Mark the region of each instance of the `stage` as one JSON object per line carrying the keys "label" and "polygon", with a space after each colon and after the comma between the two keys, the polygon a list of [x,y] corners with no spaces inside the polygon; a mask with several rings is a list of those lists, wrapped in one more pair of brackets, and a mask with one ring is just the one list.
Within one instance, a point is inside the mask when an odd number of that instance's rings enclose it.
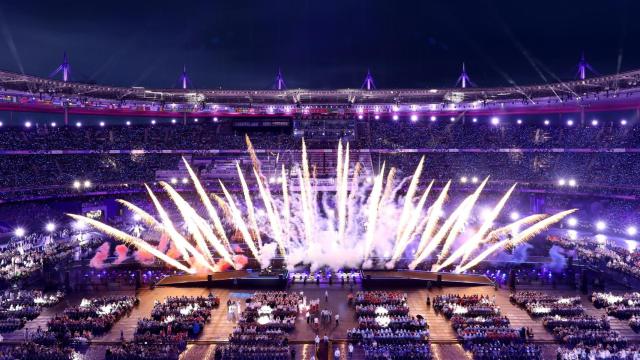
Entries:
{"label": "stage", "polygon": [[494,285],[493,281],[485,275],[481,274],[477,275],[473,274],[458,274],[442,272],[441,273],[415,270],[398,270],[394,271],[378,270],[362,270],[362,284],[363,288],[399,287],[426,286],[430,283],[434,286],[476,286],[481,285],[490,286]]}
{"label": "stage", "polygon": [[201,287],[212,288],[216,287],[223,288],[267,288],[284,289],[287,284],[287,272],[273,273],[265,274],[258,271],[242,270],[234,270],[232,271],[227,271],[210,274],[182,275],[176,275],[168,276],[160,280],[156,285],[162,287]]}
{"label": "stage", "polygon": [[[159,281],[155,286],[166,287],[193,287],[216,288],[260,288],[283,289],[288,286],[288,275],[286,271],[266,273],[248,270],[235,270],[211,274],[193,275],[178,275],[168,276]],[[429,282],[433,286],[492,286],[493,282],[485,275],[441,273],[423,271],[399,270],[395,271],[377,270],[362,270],[361,274],[362,288],[401,287],[419,287],[428,286]]]}

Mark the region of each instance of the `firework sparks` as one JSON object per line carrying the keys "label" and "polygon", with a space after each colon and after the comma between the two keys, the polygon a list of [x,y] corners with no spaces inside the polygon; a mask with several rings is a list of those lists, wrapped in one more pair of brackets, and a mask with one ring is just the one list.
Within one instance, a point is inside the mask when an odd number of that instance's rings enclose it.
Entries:
{"label": "firework sparks", "polygon": [[454,272],[459,273],[469,270],[474,267],[481,261],[498,250],[507,246],[514,247],[528,240],[545,230],[550,226],[560,221],[565,217],[577,211],[577,209],[572,209],[570,210],[564,211],[549,217],[536,223],[520,233],[514,239],[500,241],[492,245],[466,264],[457,268]]}
{"label": "firework sparks", "polygon": [[66,214],[74,219],[88,224],[108,235],[130,245],[134,246],[140,250],[148,252],[157,258],[174,267],[182,271],[193,274],[197,272],[192,268],[188,268],[181,263],[168,256],[143,240],[132,236],[124,232],[87,217],[73,214]]}
{"label": "firework sparks", "polygon": [[[309,163],[306,145],[303,140],[301,162],[291,173],[282,165],[277,164],[281,196],[276,196],[262,172],[260,161],[248,137],[246,141],[252,164],[252,175],[256,179],[252,189],[239,163],[235,163],[242,194],[236,199],[220,181],[222,195],[208,194],[186,159],[182,158],[205,212],[204,217],[171,186],[164,182],[159,183],[179,212],[181,220],[172,219],[151,189],[146,187],[159,219],[127,201],[119,201],[150,227],[149,231],[166,234],[189,267],[169,256],[143,240],[90,218],[86,222],[108,235],[144,250],[171,266],[189,273],[198,271],[213,272],[223,268],[216,263],[216,256],[238,269],[228,234],[234,230],[261,266],[267,266],[278,252],[288,268],[301,264],[311,265],[312,269],[325,266],[337,269],[344,267],[394,266],[401,260],[409,258],[409,268],[413,269],[428,259],[435,261],[434,270],[440,270],[458,262],[457,272],[466,271],[497,251],[527,241],[575,210],[571,210],[548,217],[543,214],[529,216],[508,225],[492,230],[493,225],[514,190],[515,185],[507,191],[474,233],[455,248],[459,238],[470,232],[467,228],[473,210],[487,182],[488,177],[445,218],[443,210],[452,182],[447,182],[431,206],[426,205],[435,182],[431,181],[421,194],[418,189],[426,158],[421,158],[412,176],[396,181],[396,169],[383,164],[378,174],[367,174],[359,163],[351,165],[349,144],[338,143],[334,192],[319,192],[316,167]],[[512,240],[499,241],[500,237],[510,232],[517,233]],[[417,242],[413,255],[406,254],[413,241]],[[183,225],[184,233],[179,232],[176,225]],[[520,226],[530,226],[517,234]],[[77,219],[86,219],[77,215],[69,215]],[[406,187],[404,196],[397,195]],[[478,250],[478,255],[468,260]],[[295,174],[292,180],[288,174]]]}

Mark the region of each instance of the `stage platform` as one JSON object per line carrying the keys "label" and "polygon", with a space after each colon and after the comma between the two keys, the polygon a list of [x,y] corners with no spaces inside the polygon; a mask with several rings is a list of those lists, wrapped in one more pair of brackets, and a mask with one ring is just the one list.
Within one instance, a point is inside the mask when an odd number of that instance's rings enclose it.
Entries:
{"label": "stage platform", "polygon": [[[286,271],[266,273],[248,270],[235,270],[216,273],[208,275],[178,275],[168,276],[159,281],[155,286],[164,287],[189,287],[212,288],[251,288],[274,289],[285,289],[288,284],[288,275]],[[363,288],[382,288],[423,287],[431,283],[432,286],[476,286],[480,285],[493,286],[494,284],[487,276],[483,275],[440,273],[424,271],[398,270],[393,271],[377,270],[363,270],[361,280]]]}
{"label": "stage platform", "polygon": [[216,287],[221,288],[273,288],[284,289],[287,284],[287,273],[283,272],[278,274],[264,274],[247,270],[234,270],[215,273],[208,275],[178,275],[168,276],[159,281],[155,286],[166,287],[201,287],[212,288]]}
{"label": "stage platform", "polygon": [[429,282],[434,286],[476,286],[480,285],[493,286],[494,282],[485,275],[442,273],[413,270],[378,271],[374,270],[362,270],[362,284],[364,288],[398,287],[415,286],[427,286]]}

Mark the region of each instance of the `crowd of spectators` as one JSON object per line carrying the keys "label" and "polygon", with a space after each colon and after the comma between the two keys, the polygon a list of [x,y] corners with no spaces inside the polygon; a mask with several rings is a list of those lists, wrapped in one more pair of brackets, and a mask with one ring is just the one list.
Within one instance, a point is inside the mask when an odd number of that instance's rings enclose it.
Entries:
{"label": "crowd of spectators", "polygon": [[496,316],[500,315],[500,309],[495,303],[495,301],[484,295],[480,296],[476,295],[468,296],[465,295],[461,296],[452,294],[436,296],[433,307],[436,312],[442,314],[449,319],[455,315],[462,315],[467,318],[471,318],[492,316]]}
{"label": "crowd of spectators", "polygon": [[[53,150],[94,150],[98,151],[117,150],[179,150],[246,149],[245,133],[230,131],[220,124],[192,124],[185,126],[154,126],[150,125],[130,126],[90,127],[60,126],[56,127],[44,126],[30,128],[20,127],[3,127],[0,133],[0,150],[36,150],[42,152],[47,152]],[[292,135],[284,135],[276,133],[261,133],[252,136],[251,140],[256,148],[263,149],[278,149],[291,148],[299,144],[299,140]]]}
{"label": "crowd of spectators", "polygon": [[[634,180],[640,176],[639,153],[633,153],[465,153],[452,152],[425,154],[430,165],[423,170],[424,177],[444,181],[455,179],[491,176],[491,181],[497,185],[519,182],[525,187],[529,186],[541,189],[554,190],[558,189],[558,179],[566,177],[575,179],[579,187],[564,187],[568,191],[599,191],[603,194],[639,194],[640,190]],[[0,157],[0,190],[14,198],[22,194],[35,196],[55,191],[76,194],[88,191],[115,190],[125,191],[133,189],[136,184],[156,181],[156,173],[160,170],[177,171],[182,155],[175,153],[103,153],[99,154],[34,154],[4,155]],[[423,154],[400,153],[390,154],[371,153],[372,164],[386,164],[397,168],[401,174],[407,175],[412,173]],[[91,188],[73,188],[73,182],[87,180],[91,182]],[[233,165],[238,156],[230,156],[228,162]],[[212,159],[206,156],[199,156],[203,159]],[[220,164],[223,158],[215,161]],[[327,174],[333,173],[326,169]]]}
{"label": "crowd of spectators", "polygon": [[631,317],[629,321],[629,326],[636,332],[640,332],[640,315],[635,315]]}
{"label": "crowd of spectators", "polygon": [[229,344],[221,348],[216,348],[215,359],[260,360],[264,359],[275,360],[290,360],[292,355],[286,334],[294,329],[295,321],[300,309],[302,297],[299,293],[280,291],[269,291],[265,292],[255,292],[252,297],[246,299],[246,305],[232,333],[229,337]]}
{"label": "crowd of spectators", "polygon": [[595,346],[582,346],[573,348],[559,347],[557,351],[557,360],[579,360],[602,359],[629,360],[640,360],[640,348],[637,346],[627,346],[621,347],[609,345],[603,345],[602,344]]}
{"label": "crowd of spectators", "polygon": [[140,303],[137,298],[129,296],[107,296],[103,297],[90,299],[83,299],[79,305],[66,308],[62,315],[57,315],[51,318],[48,323],[48,327],[50,332],[56,333],[59,338],[67,338],[65,337],[90,339],[96,336],[102,335],[109,331],[114,324],[123,317],[130,314],[133,307]]}
{"label": "crowd of spectators", "polygon": [[491,344],[469,344],[468,349],[472,352],[475,360],[519,360],[542,359],[542,349],[538,345],[523,343],[511,343],[507,344],[499,343],[493,343]]}
{"label": "crowd of spectators", "polygon": [[558,189],[558,181],[562,178],[568,179],[572,178],[576,181],[577,187],[564,186],[564,191],[592,191],[596,188],[608,194],[617,193],[638,194],[637,184],[632,180],[640,175],[640,168],[636,163],[639,157],[637,153],[611,153],[527,152],[463,152],[453,151],[421,154],[401,152],[395,153],[372,153],[372,164],[386,163],[387,167],[396,167],[401,174],[408,175],[412,173],[423,155],[428,160],[429,166],[425,168],[423,174],[428,178],[444,181],[451,179],[458,180],[465,176],[469,179],[473,177],[481,178],[491,176],[491,182],[520,182],[524,186],[535,186],[539,188],[551,190]]}
{"label": "crowd of spectators", "polygon": [[163,335],[181,334],[186,335],[191,338],[195,338],[199,336],[205,325],[210,319],[211,310],[219,305],[219,299],[211,294],[209,297],[188,297],[184,296],[176,297],[169,297],[163,302],[155,301],[154,306],[151,312],[151,317],[139,320],[136,332],[136,336],[144,336],[149,334],[165,336]]}
{"label": "crowd of spectators", "polygon": [[210,320],[211,310],[219,305],[219,298],[211,294],[206,297],[192,297],[182,296],[166,298],[164,302],[155,301],[150,318],[139,319],[133,341],[123,341],[122,345],[107,348],[105,356],[106,360],[177,360],[186,348],[187,339],[199,337],[206,322]]}
{"label": "crowd of spectators", "polygon": [[551,243],[571,250],[575,250],[580,260],[594,267],[619,273],[629,276],[636,279],[640,279],[640,248],[629,249],[618,245],[612,242],[601,241],[595,236],[590,235],[572,239],[568,237],[553,236],[549,236],[548,239]]}
{"label": "crowd of spectators", "polygon": [[407,303],[407,294],[395,291],[363,291],[355,293],[349,304],[354,305],[359,327],[347,330],[347,339],[352,343],[362,345],[364,349],[365,359],[373,360],[384,359],[404,360],[413,359],[431,359],[432,355],[428,342],[429,335],[428,326],[425,318],[421,315],[409,316],[409,307]]}
{"label": "crowd of spectators", "polygon": [[486,295],[468,295],[447,294],[436,296],[433,301],[433,306],[435,313],[440,313],[449,319],[459,338],[464,344],[465,348],[472,353],[475,359],[507,359],[509,354],[518,354],[516,359],[542,359],[542,353],[540,348],[526,343],[532,332],[525,328],[518,329],[511,327],[509,319],[500,315],[500,308],[496,305],[495,300]]}
{"label": "crowd of spectators", "polygon": [[629,326],[636,332],[640,332],[640,293],[636,292],[630,293],[625,293],[617,295],[612,293],[594,292],[591,296],[591,300],[596,308],[605,308],[608,315],[624,320],[628,319]]}
{"label": "crowd of spectators", "polygon": [[26,342],[18,345],[0,346],[0,359],[5,360],[70,360],[74,358],[74,350],[67,348],[58,348],[60,347],[42,345],[32,342]]}
{"label": "crowd of spectators", "polygon": [[186,342],[182,339],[172,339],[165,342],[159,341],[155,338],[149,338],[147,343],[124,342],[121,346],[115,347],[108,347],[105,353],[105,360],[178,360],[180,354],[186,347]]}
{"label": "crowd of spectators", "polygon": [[[164,170],[176,169],[181,158],[180,154],[89,154],[57,155],[40,154],[18,155],[0,155],[0,188],[9,191],[16,189],[24,191],[33,189],[38,190],[43,187],[52,187],[71,192],[78,193],[82,190],[88,190],[97,191],[108,186],[114,187],[118,185],[146,182],[154,182],[156,170]],[[82,184],[87,180],[91,182],[90,188],[74,188],[73,183],[79,180]]]}
{"label": "crowd of spectators", "polygon": [[[633,152],[551,152],[551,148],[590,148],[607,149],[615,147],[637,148],[639,144],[637,140],[638,127],[606,127],[544,128],[533,125],[496,127],[483,125],[463,126],[443,126],[432,123],[411,123],[384,121],[376,121],[371,123],[371,137],[362,136],[357,142],[359,147],[384,150],[400,148],[435,149],[534,149],[538,152],[444,152],[427,154],[430,166],[425,169],[425,176],[442,180],[457,179],[463,176],[491,176],[493,181],[514,181],[554,186],[559,176],[571,176],[579,182],[583,190],[586,185],[627,187],[626,191],[639,192],[633,179],[640,176],[638,154]],[[0,188],[18,189],[32,187],[59,186],[58,191],[71,191],[72,182],[79,179],[89,179],[96,186],[131,184],[154,181],[156,170],[177,169],[181,154],[140,153],[140,150],[187,150],[197,152],[201,150],[224,149],[244,150],[246,146],[244,133],[222,128],[220,124],[193,124],[186,126],[165,126],[57,127],[41,126],[32,128],[18,127],[4,127],[0,133],[0,151],[38,151],[38,154],[21,153],[0,157],[0,184]],[[285,152],[289,149],[299,149],[300,139],[292,134],[260,133],[251,137],[255,148]],[[387,154],[375,153],[373,163],[393,165],[406,173],[412,172],[421,155],[404,153]],[[78,152],[74,154],[48,154],[55,150]],[[118,150],[124,153],[108,153],[107,150]]]}
{"label": "crowd of spectators", "polygon": [[588,345],[595,339],[599,339],[613,343],[621,340],[619,333],[611,330],[606,315],[599,319],[589,315],[585,314],[585,310],[581,303],[580,297],[563,297],[535,291],[522,291],[510,294],[510,300],[524,308],[533,316],[544,316],[543,324],[548,331],[552,332],[556,340],[571,347],[581,344]]}
{"label": "crowd of spectators", "polygon": [[[520,306],[526,307],[532,304],[537,304],[550,310],[543,319],[543,326],[554,335],[554,339],[564,345],[558,348],[558,359],[565,360],[581,359],[598,358],[607,359],[616,357],[598,357],[597,353],[603,355],[623,351],[623,356],[619,359],[627,359],[627,340],[618,332],[610,329],[610,323],[606,314],[599,318],[585,313],[579,297],[561,297],[541,292],[523,291],[511,295],[511,300]],[[617,303],[619,299],[615,298],[610,294],[595,293],[590,297],[600,305]],[[559,302],[568,305],[574,306],[573,311],[566,311],[565,307],[560,307],[564,311],[558,312],[553,310]]]}
{"label": "crowd of spectators", "polygon": [[547,294],[547,293],[532,291],[521,291],[510,295],[510,300],[520,306],[526,309],[531,316],[558,316],[565,317],[578,316],[584,312],[584,307],[582,306],[580,297],[565,297]]}
{"label": "crowd of spectators", "polygon": [[51,294],[45,294],[39,290],[7,290],[0,295],[0,332],[4,333],[14,331],[23,327],[28,320],[32,320],[39,316],[43,307],[50,307],[60,302],[64,295],[61,291]]}
{"label": "crowd of spectators", "polygon": [[543,324],[545,328],[552,332],[557,328],[572,328],[583,329],[606,330],[610,330],[610,325],[607,317],[605,314],[600,318],[585,314],[580,315],[565,317],[559,315],[551,316],[547,316],[543,318]]}
{"label": "crowd of spectators", "polygon": [[640,129],[634,126],[613,126],[612,124],[596,126],[581,126],[567,127],[545,126],[541,119],[531,118],[519,125],[512,119],[503,119],[505,125],[495,126],[485,123],[475,123],[469,118],[452,123],[443,118],[433,122],[426,119],[417,122],[401,121],[371,121],[371,148],[435,148],[439,149],[454,148],[480,148],[485,149],[522,147],[527,148],[545,149],[554,148],[611,148],[615,147],[626,148],[639,146],[638,133]]}
{"label": "crowd of spectators", "polygon": [[23,280],[27,280],[44,269],[56,267],[62,263],[74,259],[74,252],[82,248],[91,249],[101,237],[96,233],[85,233],[79,237],[77,232],[64,229],[60,231],[45,233],[35,232],[21,236],[13,235],[7,241],[0,245],[0,282],[4,285],[10,285]]}

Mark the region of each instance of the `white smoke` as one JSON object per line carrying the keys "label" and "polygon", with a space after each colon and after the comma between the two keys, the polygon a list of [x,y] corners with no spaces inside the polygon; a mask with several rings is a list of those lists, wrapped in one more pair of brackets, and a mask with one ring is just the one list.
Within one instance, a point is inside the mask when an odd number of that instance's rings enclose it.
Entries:
{"label": "white smoke", "polygon": [[556,272],[556,273],[561,271],[565,268],[567,261],[564,249],[554,244],[549,251],[549,255],[551,259],[551,263],[549,264],[549,268]]}

